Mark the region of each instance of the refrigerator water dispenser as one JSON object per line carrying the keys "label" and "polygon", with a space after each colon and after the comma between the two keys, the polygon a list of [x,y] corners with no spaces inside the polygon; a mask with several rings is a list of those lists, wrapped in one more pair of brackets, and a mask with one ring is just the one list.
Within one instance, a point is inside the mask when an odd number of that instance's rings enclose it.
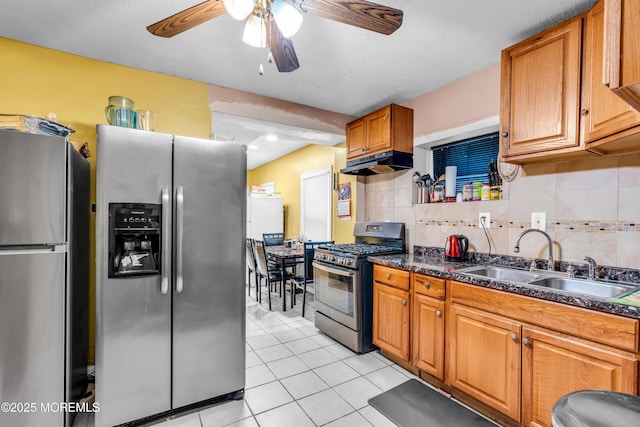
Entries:
{"label": "refrigerator water dispenser", "polygon": [[131,276],[152,275],[160,274],[161,239],[160,220],[161,205],[157,204],[127,203],[109,203],[109,249],[108,253],[109,261],[108,278],[123,278]]}

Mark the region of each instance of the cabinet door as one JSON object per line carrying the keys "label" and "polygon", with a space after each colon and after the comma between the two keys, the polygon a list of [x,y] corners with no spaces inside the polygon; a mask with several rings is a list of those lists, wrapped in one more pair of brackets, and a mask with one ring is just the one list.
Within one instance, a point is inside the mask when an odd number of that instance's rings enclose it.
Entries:
{"label": "cabinet door", "polygon": [[578,133],[578,110],[580,89],[582,18],[573,19],[507,49],[502,52],[501,103],[501,153],[505,158],[551,151],[580,148]]}
{"label": "cabinet door", "polygon": [[599,139],[625,130],[640,124],[640,112],[636,111],[602,83],[603,71],[604,28],[605,20],[604,1],[596,4],[587,15],[585,29],[585,39],[583,61],[584,74],[582,92],[582,117],[583,137],[589,148],[598,144],[589,144]]}
{"label": "cabinet door", "polygon": [[366,135],[367,147],[366,151],[368,156],[374,154],[387,151],[392,148],[391,129],[391,109],[389,106],[365,116]]}
{"label": "cabinet door", "polygon": [[452,304],[450,312],[450,326],[448,334],[448,342],[449,350],[447,370],[447,383],[519,422],[520,408],[520,335],[521,325],[513,320],[468,307]]}
{"label": "cabinet door", "polygon": [[523,421],[524,426],[551,426],[551,414],[553,406],[558,399],[573,391],[592,389],[609,390],[632,394],[637,394],[637,364],[632,354],[568,336],[548,331],[525,327],[523,331],[522,361],[523,389],[522,395]]}
{"label": "cabinet door", "polygon": [[387,286],[375,281],[373,287],[374,292],[373,299],[373,343],[383,350],[405,361],[410,362],[410,340],[409,321],[410,317],[409,302],[409,292],[407,291]]}
{"label": "cabinet door", "polygon": [[637,33],[640,23],[640,0],[606,0],[605,7],[605,63],[604,83],[619,96],[640,112],[640,38]]}
{"label": "cabinet door", "polygon": [[412,347],[413,349],[413,365],[442,381],[444,378],[444,310],[445,302],[419,294],[415,294],[414,298],[413,321],[412,329],[413,337]]}
{"label": "cabinet door", "polygon": [[365,124],[364,117],[348,124],[346,129],[347,151],[347,159],[352,159],[366,154],[365,135]]}

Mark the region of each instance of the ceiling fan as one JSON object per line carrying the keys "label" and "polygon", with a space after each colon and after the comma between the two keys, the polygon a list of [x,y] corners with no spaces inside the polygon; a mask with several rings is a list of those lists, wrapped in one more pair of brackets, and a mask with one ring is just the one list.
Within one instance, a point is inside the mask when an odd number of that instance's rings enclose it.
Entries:
{"label": "ceiling fan", "polygon": [[300,28],[304,14],[308,13],[386,35],[391,34],[401,26],[403,18],[403,11],[363,0],[207,0],[148,26],[147,30],[154,35],[162,37],[172,37],[205,22],[227,13],[236,20],[246,20],[243,41],[248,44],[260,47],[268,46],[278,69],[281,72],[290,72],[299,68],[298,60],[290,37]]}

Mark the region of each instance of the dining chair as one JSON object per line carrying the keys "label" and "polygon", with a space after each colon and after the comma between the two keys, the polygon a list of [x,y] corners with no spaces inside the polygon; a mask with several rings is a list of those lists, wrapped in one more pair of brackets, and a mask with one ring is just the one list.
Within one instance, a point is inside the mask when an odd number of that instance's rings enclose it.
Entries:
{"label": "dining chair", "polygon": [[291,293],[291,309],[296,303],[296,297],[297,289],[302,289],[303,297],[302,318],[305,315],[307,284],[312,283],[314,278],[313,263],[315,249],[321,246],[333,245],[335,241],[324,241],[320,242],[304,242],[304,265],[303,274],[301,275],[291,277],[288,281],[290,285],[289,290]]}
{"label": "dining chair", "polygon": [[[271,246],[284,245],[284,233],[263,233],[263,238],[264,246]],[[285,260],[285,268],[288,269],[291,274],[294,274],[294,270],[296,266],[296,260]],[[280,267],[273,261],[268,258],[269,268],[273,269]],[[282,296],[282,289],[280,289],[280,296]]]}
{"label": "dining chair", "polygon": [[278,282],[283,283],[281,271],[278,269],[270,269],[268,265],[266,252],[264,248],[264,242],[259,240],[254,240],[253,245],[256,262],[256,267],[258,282],[257,281],[258,302],[261,303],[262,294],[260,288],[261,288],[262,280],[265,278],[269,303],[269,311],[272,307],[271,300],[271,283]]}
{"label": "dining chair", "polygon": [[247,237],[246,242],[246,260],[247,266],[248,288],[248,296],[250,296],[251,282],[251,277],[254,276],[254,281],[256,285],[256,300],[258,300],[259,287],[258,278],[258,274],[256,266],[256,260],[253,247],[254,243],[253,239]]}
{"label": "dining chair", "polygon": [[264,246],[269,246],[284,245],[284,233],[263,233],[263,238]]}

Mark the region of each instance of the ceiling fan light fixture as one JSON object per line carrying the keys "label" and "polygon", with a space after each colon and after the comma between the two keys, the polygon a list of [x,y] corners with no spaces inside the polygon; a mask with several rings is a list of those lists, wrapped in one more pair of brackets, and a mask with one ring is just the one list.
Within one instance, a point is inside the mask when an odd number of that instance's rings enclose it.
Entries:
{"label": "ceiling fan light fixture", "polygon": [[249,16],[254,9],[257,0],[224,0],[224,6],[228,14],[234,19],[239,20],[243,20]]}
{"label": "ceiling fan light fixture", "polygon": [[270,11],[273,16],[280,31],[284,37],[289,38],[296,34],[302,25],[303,17],[295,8],[284,0],[276,0],[272,3]]}
{"label": "ceiling fan light fixture", "polygon": [[245,26],[242,40],[248,45],[261,48],[265,48],[267,44],[266,41],[267,36],[266,33],[266,26],[264,20],[264,18],[255,14],[251,14],[247,20]]}

